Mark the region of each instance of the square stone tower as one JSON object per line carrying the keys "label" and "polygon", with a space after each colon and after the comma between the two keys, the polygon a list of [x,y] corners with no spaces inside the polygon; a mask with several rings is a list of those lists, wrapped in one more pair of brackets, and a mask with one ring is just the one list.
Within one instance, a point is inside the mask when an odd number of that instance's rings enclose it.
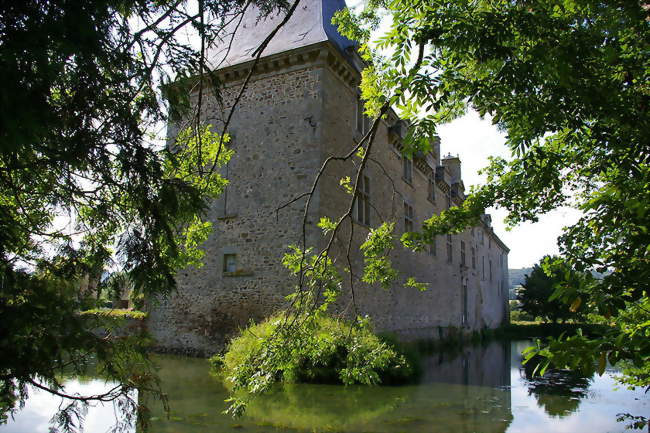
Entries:
{"label": "square stone tower", "polygon": [[[283,208],[286,203],[310,190],[316,174],[327,157],[348,154],[369,128],[369,121],[364,117],[358,91],[362,62],[357,56],[354,43],[341,36],[330,22],[335,11],[346,6],[344,0],[302,0],[296,11],[264,51],[247,88],[234,111],[229,130],[235,155],[222,172],[230,182],[225,193],[211,206],[208,216],[214,223],[214,231],[204,246],[206,265],[200,269],[188,268],[177,275],[178,293],[150,305],[148,328],[160,349],[201,354],[219,351],[230,337],[251,320],[260,320],[283,307],[296,282],[280,263],[290,244],[301,245],[305,198]],[[453,331],[462,332],[500,325],[507,316],[507,247],[498,239],[486,218],[480,226],[459,235],[441,237],[427,252],[414,253],[397,247],[391,257],[402,278],[390,291],[354,281],[355,303],[344,293],[338,309],[345,314],[370,315],[378,331],[392,331],[405,338],[437,338]],[[358,248],[372,228],[384,221],[395,221],[397,235],[409,230],[417,230],[424,219],[465,199],[459,157],[440,158],[440,142],[432,143],[432,152],[407,159],[399,151],[407,126],[392,111],[380,123],[370,163],[364,171],[352,218],[348,218],[334,244],[333,255],[338,266],[347,266],[347,246],[351,237],[350,264],[359,272],[363,261]],[[213,91],[204,90],[202,116],[219,132],[252,65],[251,54],[284,17],[283,13],[258,20],[259,12],[252,7],[221,43],[208,52],[222,82],[221,103]],[[340,178],[356,173],[353,160],[330,165],[317,186],[310,205],[304,235],[308,246],[322,246],[323,238],[315,225],[323,215],[337,220],[346,210],[352,198],[340,186]],[[401,284],[408,275],[428,284],[429,289],[423,293]],[[168,134],[173,137],[181,125],[171,123]]]}

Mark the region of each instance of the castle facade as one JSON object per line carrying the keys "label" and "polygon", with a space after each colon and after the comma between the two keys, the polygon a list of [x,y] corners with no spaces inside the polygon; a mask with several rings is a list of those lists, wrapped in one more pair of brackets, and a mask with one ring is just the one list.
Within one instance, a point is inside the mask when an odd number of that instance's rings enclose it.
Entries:
{"label": "castle facade", "polygon": [[[327,156],[348,154],[369,128],[369,121],[363,116],[358,90],[361,66],[352,42],[340,36],[330,22],[334,11],[345,6],[344,0],[302,0],[294,15],[267,47],[243,96],[236,107],[229,128],[234,156],[222,173],[231,182],[224,193],[212,206],[207,214],[214,223],[214,231],[204,246],[206,266],[178,273],[178,292],[169,298],[149,305],[148,329],[161,349],[209,354],[222,348],[228,338],[252,320],[260,320],[286,305],[285,297],[297,283],[280,263],[290,244],[301,245],[304,198],[286,207],[281,206],[310,190],[315,176]],[[391,331],[405,338],[438,338],[454,331],[466,332],[498,326],[507,320],[508,249],[492,229],[489,216],[485,214],[480,225],[458,235],[440,236],[427,251],[417,253],[397,247],[390,256],[402,278],[390,291],[360,283],[355,284],[355,313],[370,316],[377,331]],[[334,244],[333,256],[342,267],[348,236],[352,236],[351,263],[356,270],[364,263],[359,248],[371,229],[384,221],[395,221],[396,234],[417,229],[424,219],[464,200],[460,158],[453,156],[441,157],[439,142],[432,143],[432,151],[410,159],[402,156],[399,149],[407,127],[392,111],[380,122],[369,162],[362,175],[352,220],[346,221]],[[224,43],[210,51],[222,82],[221,101],[206,89],[203,96],[202,117],[219,132],[252,63],[251,53],[282,18],[282,14],[257,21],[256,11],[249,11],[231,43]],[[340,185],[340,178],[355,175],[354,161],[333,163],[323,175],[315,191],[307,218],[306,245],[322,246],[323,238],[316,224],[322,215],[336,219],[347,210],[350,197]],[[430,287],[424,293],[402,284],[408,275]],[[342,298],[341,311],[351,312],[349,302]],[[178,125],[169,125],[170,137],[178,131]],[[442,143],[452,149],[454,143]]]}

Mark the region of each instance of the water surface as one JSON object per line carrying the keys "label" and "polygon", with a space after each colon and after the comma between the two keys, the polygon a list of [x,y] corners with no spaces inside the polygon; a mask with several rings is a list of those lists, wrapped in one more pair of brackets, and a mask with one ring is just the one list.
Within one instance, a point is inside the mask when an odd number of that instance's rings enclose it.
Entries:
{"label": "water surface", "polygon": [[[617,385],[613,377],[615,370],[609,369],[605,375],[588,378],[562,373],[556,373],[542,380],[530,378],[521,366],[520,351],[528,345],[526,341],[507,342],[494,341],[487,345],[467,347],[455,354],[439,354],[427,356],[423,363],[423,376],[417,385],[394,387],[376,387],[296,384],[279,386],[270,393],[254,400],[242,418],[234,419],[222,414],[228,393],[219,380],[209,375],[207,362],[201,359],[167,356],[154,357],[173,413],[167,419],[158,405],[153,404],[152,431],[156,433],[243,432],[261,433],[282,432],[308,433],[317,432],[383,433],[456,432],[515,433],[579,432],[604,433],[625,431],[626,423],[617,422],[617,413],[627,413],[649,416],[650,403],[642,390],[631,391]],[[41,391],[33,392],[24,409],[8,424],[0,427],[0,432],[49,432],[49,420],[56,411],[61,400]],[[86,432],[105,432],[116,422],[114,408],[109,404],[90,408],[84,424]],[[109,385],[100,380],[69,380],[67,392],[97,393]]]}

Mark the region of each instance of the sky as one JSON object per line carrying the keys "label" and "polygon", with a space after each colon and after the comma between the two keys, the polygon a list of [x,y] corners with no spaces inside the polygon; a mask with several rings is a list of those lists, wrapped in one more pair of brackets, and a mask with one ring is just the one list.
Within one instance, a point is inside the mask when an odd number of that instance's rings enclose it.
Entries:
{"label": "sky", "polygon": [[[486,179],[477,172],[487,165],[489,156],[509,157],[509,151],[505,143],[505,137],[487,118],[483,119],[474,111],[469,111],[466,115],[450,123],[438,126],[438,133],[441,139],[441,154],[445,155],[449,153],[459,156],[462,163],[462,176],[467,191],[471,185],[481,184]],[[577,221],[580,215],[579,211],[569,208],[561,208],[540,217],[539,222],[522,224],[508,231],[503,221],[507,214],[504,210],[490,208],[486,212],[492,214],[492,221],[495,232],[510,249],[508,260],[510,268],[531,267],[545,255],[558,253],[557,239],[564,227]]]}

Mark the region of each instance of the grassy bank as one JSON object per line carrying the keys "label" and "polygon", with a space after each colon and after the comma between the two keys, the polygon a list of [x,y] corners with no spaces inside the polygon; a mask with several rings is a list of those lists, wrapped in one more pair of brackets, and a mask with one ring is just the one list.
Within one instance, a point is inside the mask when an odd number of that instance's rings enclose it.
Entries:
{"label": "grassy bank", "polygon": [[514,321],[509,324],[496,329],[491,333],[497,338],[522,339],[548,337],[557,337],[564,333],[566,335],[573,335],[577,333],[580,328],[584,334],[590,336],[596,336],[601,335],[607,330],[607,326],[598,324],[580,323],[547,323],[536,321]]}
{"label": "grassy bank", "polygon": [[93,316],[105,318],[128,319],[143,320],[147,317],[147,313],[141,311],[125,309],[99,308],[92,309],[83,311],[82,310],[79,314],[83,316]]}

